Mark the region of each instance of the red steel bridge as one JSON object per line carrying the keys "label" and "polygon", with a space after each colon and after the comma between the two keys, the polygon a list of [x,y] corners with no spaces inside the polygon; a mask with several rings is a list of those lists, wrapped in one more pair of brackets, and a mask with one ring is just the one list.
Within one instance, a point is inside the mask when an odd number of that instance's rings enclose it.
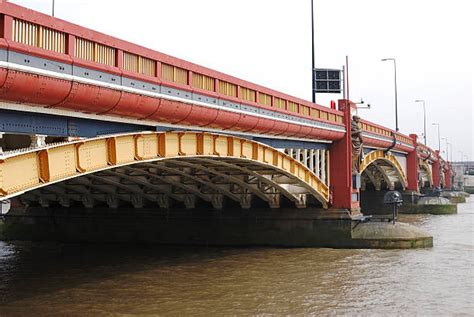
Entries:
{"label": "red steel bridge", "polygon": [[[0,132],[3,150],[0,154],[0,200],[20,199],[29,204],[70,206],[76,204],[90,208],[103,205],[113,208],[124,205],[192,208],[207,203],[218,210],[234,203],[245,209],[263,203],[274,209],[288,204],[301,208],[312,206],[351,210],[353,215],[359,213],[361,191],[396,189],[417,192],[436,187],[451,188],[452,168],[439,153],[417,142],[416,134],[406,135],[362,119],[359,126],[363,132],[363,155],[359,171],[352,171],[351,120],[356,108],[350,100],[339,100],[334,108],[326,107],[264,87],[46,15],[0,0]],[[353,174],[360,173],[360,187],[353,184]]]}

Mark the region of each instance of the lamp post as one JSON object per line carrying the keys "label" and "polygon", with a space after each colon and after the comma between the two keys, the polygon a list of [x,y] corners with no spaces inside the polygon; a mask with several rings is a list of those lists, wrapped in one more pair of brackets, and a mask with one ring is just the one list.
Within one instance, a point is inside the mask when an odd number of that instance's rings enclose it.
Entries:
{"label": "lamp post", "polygon": [[314,31],[314,5],[313,0],[311,0],[311,14],[312,40],[312,102],[315,103],[316,101],[316,97],[315,68],[315,50]]}
{"label": "lamp post", "polygon": [[453,153],[453,148],[452,143],[450,143],[448,142],[447,144],[449,147],[448,146],[449,152],[447,155],[448,160],[451,162],[453,161],[453,157],[452,159]]}
{"label": "lamp post", "polygon": [[398,115],[397,92],[397,78],[396,63],[396,59],[394,58],[385,58],[380,61],[393,61],[394,67],[394,75],[395,101],[395,125],[397,133],[399,131],[398,122]]}
{"label": "lamp post", "polygon": [[441,151],[440,138],[440,124],[438,123],[433,123],[431,124],[437,126],[438,130],[438,151]]}
{"label": "lamp post", "polygon": [[445,141],[446,147],[446,160],[450,161],[449,160],[449,149],[448,145],[449,143],[447,138],[440,138]]}
{"label": "lamp post", "polygon": [[422,102],[423,104],[424,120],[424,144],[426,147],[427,143],[427,139],[426,124],[426,115],[425,100],[415,100],[415,102]]}
{"label": "lamp post", "polygon": [[52,15],[54,18],[55,14],[55,0],[52,0]]}

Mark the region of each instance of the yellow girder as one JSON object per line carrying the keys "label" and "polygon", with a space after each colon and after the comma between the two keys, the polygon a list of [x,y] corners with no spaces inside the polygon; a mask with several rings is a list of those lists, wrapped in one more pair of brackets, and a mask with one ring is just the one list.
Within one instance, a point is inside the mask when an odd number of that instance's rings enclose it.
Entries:
{"label": "yellow girder", "polygon": [[142,132],[138,133],[114,135],[64,143],[10,154],[0,157],[0,200],[10,198],[43,186],[103,170],[145,162],[184,157],[231,158],[242,160],[248,160],[271,167],[286,175],[299,179],[304,187],[318,200],[326,206],[329,200],[329,187],[304,165],[286,154],[266,145],[251,140],[230,136],[198,132]]}
{"label": "yellow girder", "polygon": [[362,161],[360,165],[360,174],[371,164],[378,160],[383,160],[381,161],[387,162],[396,170],[401,179],[401,182],[406,186],[408,183],[406,176],[400,164],[394,155],[390,153],[386,153],[382,150],[374,150],[367,154]]}

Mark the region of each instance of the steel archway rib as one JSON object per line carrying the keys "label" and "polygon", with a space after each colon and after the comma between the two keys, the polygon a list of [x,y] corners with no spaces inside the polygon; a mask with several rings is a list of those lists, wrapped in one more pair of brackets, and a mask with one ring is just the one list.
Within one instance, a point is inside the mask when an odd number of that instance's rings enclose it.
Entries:
{"label": "steel archway rib", "polygon": [[[240,199],[236,195],[225,189],[216,185],[212,182],[208,182],[198,177],[189,174],[178,169],[173,169],[162,164],[142,163],[144,164],[139,164],[150,168],[154,168],[159,169],[165,171],[172,172],[180,175],[183,177],[191,179],[203,185],[213,189],[218,192],[235,201],[240,203]],[[171,160],[166,162],[177,163],[177,160]]]}
{"label": "steel archway rib", "polygon": [[[263,193],[261,189],[250,186],[236,177],[223,173],[219,175],[241,186],[245,186],[251,193],[268,202],[273,201],[271,195],[279,193],[298,203],[302,197],[292,193],[281,185],[258,173],[257,166],[266,170],[274,170],[276,174],[289,176],[297,184],[291,184],[305,189],[308,195],[312,196],[326,207],[329,200],[329,188],[319,178],[300,162],[275,149],[255,141],[229,136],[199,132],[143,132],[107,136],[52,145],[40,148],[4,154],[0,159],[0,200],[8,199],[38,188],[88,175],[95,179],[100,176],[96,173],[121,167],[132,166],[139,164],[166,161],[177,163],[190,163],[190,160],[199,159],[207,160],[207,164],[218,162],[223,165],[230,166],[244,174],[254,177],[270,188],[275,188],[278,193]],[[203,184],[203,179],[198,180],[188,175],[192,180],[214,189],[219,193],[234,200],[238,199],[236,195],[211,183]],[[146,200],[155,202],[155,198],[132,188],[134,195],[143,195]],[[117,188],[124,188],[122,183],[107,179],[106,183]],[[199,197],[198,192],[191,193]],[[183,190],[190,192],[190,187]],[[163,164],[157,164],[156,168]]]}
{"label": "steel archway rib", "polygon": [[236,177],[211,169],[205,167],[195,163],[191,163],[183,160],[176,160],[171,161],[176,164],[190,167],[198,169],[212,174],[220,177],[240,186],[248,190],[253,194],[254,194],[261,199],[266,202],[271,202],[271,199],[259,190],[253,187],[246,183],[242,180]]}
{"label": "steel archway rib", "polygon": [[[367,154],[362,161],[360,165],[360,173],[364,172],[365,169],[370,165],[379,161],[383,162],[387,165],[391,166],[396,173],[402,187],[406,189],[408,182],[406,176],[401,167],[401,166],[394,155],[389,153],[386,153],[382,150],[374,150]],[[385,173],[381,171],[383,175],[389,177]]]}
{"label": "steel archway rib", "polygon": [[[205,201],[210,202],[211,200],[210,198],[204,195],[198,190],[185,185],[179,182],[170,180],[165,177],[161,175],[157,175],[148,171],[137,169],[133,169],[135,172],[144,174],[149,177],[155,179],[167,184],[180,188],[185,191],[189,193],[193,194],[197,196]],[[138,181],[133,177],[135,175],[128,175],[117,173],[113,171],[109,171],[106,173],[113,173],[120,177],[128,180],[132,182]],[[145,186],[149,186],[148,182],[143,182]],[[156,168],[156,166],[153,167]]]}
{"label": "steel archway rib", "polygon": [[197,161],[206,162],[207,164],[211,164],[215,166],[221,166],[229,168],[236,169],[244,173],[254,177],[270,186],[274,187],[276,189],[287,198],[291,201],[296,203],[300,203],[300,199],[296,196],[284,188],[279,184],[247,168],[242,167],[237,164],[232,164],[219,160],[213,160],[201,158],[193,158],[192,161]]}

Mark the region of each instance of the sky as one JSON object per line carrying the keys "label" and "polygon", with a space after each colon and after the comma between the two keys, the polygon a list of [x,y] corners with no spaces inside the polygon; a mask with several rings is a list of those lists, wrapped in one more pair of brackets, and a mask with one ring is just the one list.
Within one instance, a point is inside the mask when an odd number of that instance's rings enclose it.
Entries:
{"label": "sky", "polygon": [[[315,26],[315,50],[316,68],[342,68],[346,54],[349,58],[349,84],[350,100],[357,102],[363,99],[372,109],[360,109],[359,114],[362,118],[393,128],[395,127],[394,102],[394,68],[392,62],[382,62],[381,58],[396,58],[397,72],[399,121],[400,133],[417,133],[423,141],[423,108],[421,103],[414,103],[418,99],[425,99],[427,112],[427,143],[434,149],[438,148],[437,126],[431,124],[440,123],[441,138],[445,138],[453,145],[449,149],[453,161],[460,160],[462,153],[474,161],[474,70],[474,43],[472,39],[474,2],[467,0],[314,0]],[[55,0],[55,15],[60,18],[168,54],[304,99],[311,100],[311,0],[305,0],[122,0]],[[10,0],[15,3],[50,14],[52,0]],[[326,95],[318,94],[317,103],[328,106],[330,101],[343,98],[336,94]],[[446,151],[446,140],[441,140],[441,150]]]}

